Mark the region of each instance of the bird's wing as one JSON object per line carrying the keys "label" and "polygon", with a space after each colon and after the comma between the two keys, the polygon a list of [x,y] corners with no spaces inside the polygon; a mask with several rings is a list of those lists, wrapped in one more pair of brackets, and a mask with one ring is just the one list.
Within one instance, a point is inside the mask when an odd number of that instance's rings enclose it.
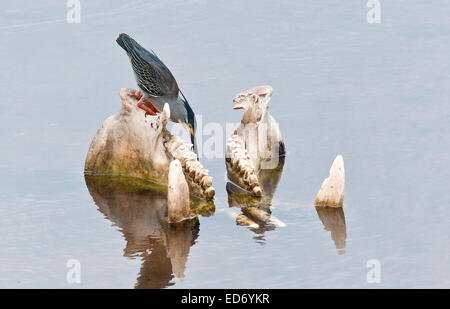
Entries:
{"label": "bird's wing", "polygon": [[155,59],[148,58],[144,59],[133,51],[130,56],[133,69],[136,74],[138,85],[150,95],[154,97],[171,96],[178,96],[178,87],[174,78],[166,66],[154,54]]}

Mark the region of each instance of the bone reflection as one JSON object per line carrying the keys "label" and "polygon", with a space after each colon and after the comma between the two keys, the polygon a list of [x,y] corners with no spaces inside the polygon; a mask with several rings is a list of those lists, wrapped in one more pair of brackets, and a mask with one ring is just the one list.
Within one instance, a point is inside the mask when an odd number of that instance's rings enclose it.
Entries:
{"label": "bone reflection", "polygon": [[98,176],[86,176],[85,180],[89,191],[100,212],[120,230],[126,241],[124,256],[131,258],[140,258],[143,262],[134,288],[163,288],[174,284],[173,279],[184,277],[184,273],[191,246],[194,244],[199,232],[199,222],[197,218],[184,220],[175,224],[169,224],[167,218],[167,194],[163,187],[154,186],[150,189],[148,183],[134,178],[126,179],[127,186],[124,186],[122,177]]}
{"label": "bone reflection", "polygon": [[324,226],[324,229],[331,233],[331,237],[339,254],[345,254],[346,240],[347,235],[346,232],[346,227],[345,216],[343,208],[320,207],[316,207],[317,213]]}

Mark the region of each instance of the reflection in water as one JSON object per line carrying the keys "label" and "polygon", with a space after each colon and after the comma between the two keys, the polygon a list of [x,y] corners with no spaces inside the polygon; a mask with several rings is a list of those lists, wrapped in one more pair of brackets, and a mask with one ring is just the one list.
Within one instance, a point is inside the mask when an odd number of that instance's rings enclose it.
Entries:
{"label": "reflection in water", "polygon": [[124,186],[124,178],[101,176],[85,176],[86,182],[89,191],[95,203],[108,220],[120,229],[126,241],[126,245],[124,249],[124,256],[131,258],[142,258],[142,263],[135,288],[163,288],[174,284],[171,280],[175,277],[180,278],[184,277],[184,272],[190,248],[194,244],[199,232],[199,222],[197,218],[183,221],[175,225],[167,223],[167,201],[166,194],[161,188],[154,186],[150,187],[148,183],[134,179],[127,179]]}
{"label": "reflection in water", "polygon": [[346,228],[345,215],[342,207],[337,208],[325,207],[315,207],[319,217],[323,224],[325,229],[326,230],[331,232],[331,237],[334,242],[339,254],[345,254],[346,240],[347,235],[346,232]]}
{"label": "reflection in water", "polygon": [[[266,231],[274,230],[279,224],[278,220],[271,216],[271,210],[270,208],[274,194],[281,177],[285,161],[285,157],[280,157],[277,168],[271,169],[264,169],[259,172],[258,177],[263,193],[263,197],[254,197],[238,186],[230,182],[227,183],[226,187],[228,195],[228,203],[230,208],[234,207],[239,208],[243,213],[237,217],[238,224],[247,225],[257,235],[253,238],[259,243],[264,244],[265,240],[264,235]],[[253,221],[257,225],[250,225]],[[227,169],[231,168],[227,163]]]}

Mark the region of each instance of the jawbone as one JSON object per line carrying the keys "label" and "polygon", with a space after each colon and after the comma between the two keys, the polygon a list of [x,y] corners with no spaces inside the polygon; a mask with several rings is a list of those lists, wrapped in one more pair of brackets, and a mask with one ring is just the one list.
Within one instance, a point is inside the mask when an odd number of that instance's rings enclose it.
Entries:
{"label": "jawbone", "polygon": [[233,101],[235,105],[233,109],[243,109],[244,113],[240,124],[227,141],[227,147],[226,158],[228,174],[231,181],[256,196],[262,196],[264,193],[261,188],[260,181],[258,175],[261,170],[268,170],[277,168],[280,157],[284,156],[285,150],[283,139],[277,123],[269,113],[268,106],[272,93],[272,87],[268,86],[260,86],[240,93],[236,95]]}
{"label": "jawbone", "polygon": [[243,214],[232,214],[238,224],[248,226],[258,233],[278,227],[286,226],[284,223],[272,216],[271,211],[272,199],[283,170],[285,149],[283,139],[277,123],[268,111],[268,104],[273,90],[270,86],[260,86],[237,94],[234,99],[234,109],[243,109],[244,111],[241,122],[229,138],[227,142],[226,165],[230,181],[227,185],[229,208],[239,207]]}
{"label": "jawbone", "polygon": [[198,198],[206,200],[212,200],[215,194],[215,190],[212,185],[212,179],[197,158],[196,154],[192,150],[192,145],[173,135],[165,128],[170,117],[170,110],[167,104],[159,115],[155,116],[145,117],[144,113],[136,106],[137,100],[132,89],[121,89],[120,98],[122,103],[120,111],[116,114],[106,119],[92,141],[85,162],[85,175],[113,175],[141,178],[167,187],[168,181],[169,165],[174,160],[180,161],[190,189],[190,194],[194,199]]}

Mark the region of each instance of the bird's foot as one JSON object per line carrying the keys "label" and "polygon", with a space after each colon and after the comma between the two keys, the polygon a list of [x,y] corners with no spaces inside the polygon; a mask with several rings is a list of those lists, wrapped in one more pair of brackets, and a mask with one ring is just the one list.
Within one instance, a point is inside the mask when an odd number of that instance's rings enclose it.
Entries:
{"label": "bird's foot", "polygon": [[150,115],[156,115],[156,114],[161,112],[159,109],[154,106],[152,102],[147,99],[142,98],[138,101],[137,106],[145,111],[145,116]]}
{"label": "bird's foot", "polygon": [[137,104],[137,106],[141,109],[145,111],[145,116],[149,115],[153,116],[156,115],[156,112],[155,112],[149,107],[145,104],[143,100],[140,100]]}

